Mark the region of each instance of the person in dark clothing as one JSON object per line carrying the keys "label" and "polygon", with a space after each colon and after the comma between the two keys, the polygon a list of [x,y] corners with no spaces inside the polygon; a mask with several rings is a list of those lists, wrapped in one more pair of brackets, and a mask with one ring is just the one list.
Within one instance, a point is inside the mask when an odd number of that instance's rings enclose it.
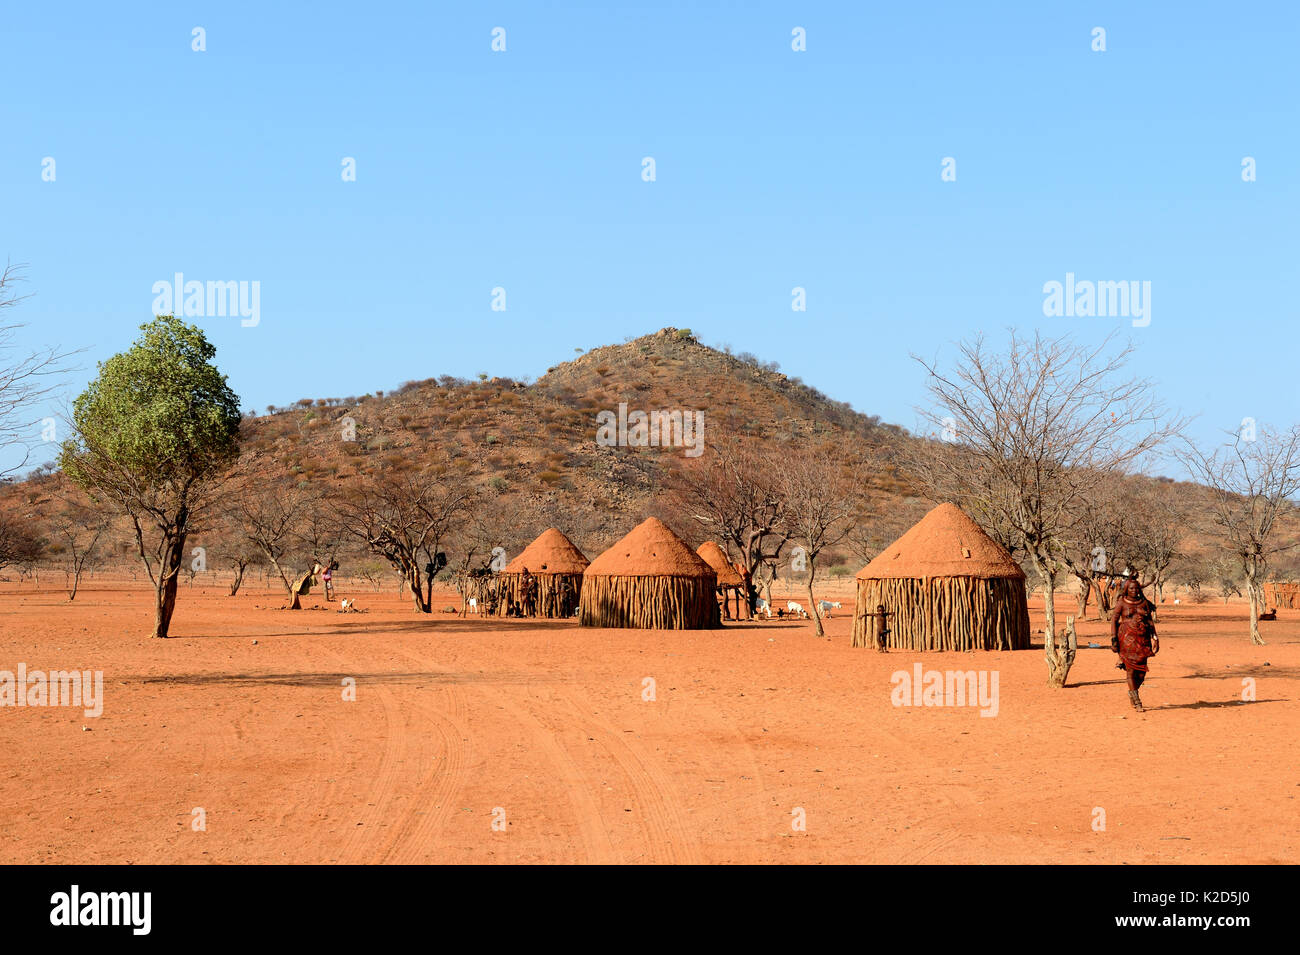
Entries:
{"label": "person in dark clothing", "polygon": [[1138,581],[1131,579],[1125,584],[1113,614],[1111,648],[1119,655],[1121,667],[1125,670],[1130,701],[1137,712],[1145,712],[1139,692],[1148,671],[1148,658],[1159,653],[1159,642],[1154,622],[1155,607],[1144,595]]}

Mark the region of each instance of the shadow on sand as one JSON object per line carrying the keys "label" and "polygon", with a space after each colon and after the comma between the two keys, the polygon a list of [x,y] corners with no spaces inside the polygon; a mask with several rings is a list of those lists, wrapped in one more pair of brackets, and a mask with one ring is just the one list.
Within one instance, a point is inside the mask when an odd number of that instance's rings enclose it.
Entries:
{"label": "shadow on sand", "polygon": [[454,672],[450,671],[374,672],[367,673],[338,671],[321,673],[298,672],[282,673],[211,673],[173,674],[161,676],[125,676],[121,682],[134,683],[172,685],[215,686],[219,685],[238,686],[276,685],[299,687],[338,687],[344,678],[351,678],[360,683],[419,686],[437,684],[539,685],[566,682],[550,676],[540,677],[537,673],[507,672]]}
{"label": "shadow on sand", "polygon": [[1284,699],[1266,699],[1247,702],[1235,698],[1235,700],[1207,701],[1199,701],[1191,703],[1177,704],[1168,704],[1156,706],[1147,705],[1144,709],[1148,712],[1164,710],[1222,708],[1242,706],[1250,706],[1274,702],[1288,702]]}
{"label": "shadow on sand", "polygon": [[436,615],[405,621],[362,621],[350,614],[348,619],[339,621],[335,627],[322,620],[321,628],[316,630],[270,629],[260,630],[255,633],[178,634],[176,639],[246,639],[251,636],[260,640],[281,637],[339,637],[381,634],[387,635],[426,634],[431,636],[446,635],[471,635],[489,630],[499,633],[535,631],[540,632],[578,630],[576,621],[524,620],[494,617],[491,622],[447,616],[441,619]]}

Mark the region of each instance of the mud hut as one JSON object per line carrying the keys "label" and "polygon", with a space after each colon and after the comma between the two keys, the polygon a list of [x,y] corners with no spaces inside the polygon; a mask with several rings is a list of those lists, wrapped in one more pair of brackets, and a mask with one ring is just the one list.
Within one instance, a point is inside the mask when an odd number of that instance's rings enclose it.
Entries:
{"label": "mud hut", "polygon": [[1292,582],[1264,582],[1263,589],[1266,608],[1274,608],[1295,609],[1300,608],[1300,584]]}
{"label": "mud hut", "polygon": [[[525,615],[550,618],[569,618],[577,611],[584,573],[590,563],[577,547],[559,530],[553,527],[543,532],[505,567],[499,576],[491,610],[494,615],[506,617],[512,605]],[[527,604],[525,569],[534,581],[532,607]]]}
{"label": "mud hut", "polygon": [[[1007,551],[984,532],[967,514],[949,502],[935,508],[859,572],[852,645],[878,648],[881,620],[885,621],[884,647],[920,651],[946,651],[1026,649],[1031,645],[1024,573]],[[877,616],[883,606],[884,617]]]}
{"label": "mud hut", "polygon": [[721,626],[716,595],[717,578],[714,570],[658,518],[649,518],[593,561],[585,572],[580,602],[580,625],[588,627],[663,629],[707,629]]}
{"label": "mud hut", "polygon": [[695,551],[714,571],[717,579],[717,591],[720,597],[723,616],[727,619],[731,619],[732,615],[728,605],[728,599],[734,596],[735,606],[735,618],[740,620],[742,603],[747,609],[748,603],[742,597],[744,590],[744,579],[734,566],[730,563],[720,545],[712,541],[707,541]]}

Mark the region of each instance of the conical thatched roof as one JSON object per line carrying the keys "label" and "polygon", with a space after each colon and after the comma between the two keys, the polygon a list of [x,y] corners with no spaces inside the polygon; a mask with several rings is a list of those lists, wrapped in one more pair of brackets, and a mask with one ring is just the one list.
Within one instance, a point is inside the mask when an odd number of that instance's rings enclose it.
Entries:
{"label": "conical thatched roof", "polygon": [[542,533],[518,555],[505,566],[504,573],[521,573],[526,567],[531,574],[582,574],[590,563],[572,542],[559,530],[553,527]]}
{"label": "conical thatched roof", "polygon": [[690,549],[688,545],[660,520],[652,517],[645,520],[622,539],[591,562],[586,571],[586,576],[673,577],[691,577],[714,576],[714,571],[705,561]]}
{"label": "conical thatched roof", "polygon": [[944,503],[935,508],[867,565],[856,575],[858,579],[957,577],[1025,579],[1023,571],[1004,548],[990,537],[964,512],[954,504]]}
{"label": "conical thatched roof", "polygon": [[742,577],[732,564],[728,561],[726,555],[718,544],[712,541],[707,541],[695,552],[714,570],[717,577],[717,587],[741,587],[744,582]]}

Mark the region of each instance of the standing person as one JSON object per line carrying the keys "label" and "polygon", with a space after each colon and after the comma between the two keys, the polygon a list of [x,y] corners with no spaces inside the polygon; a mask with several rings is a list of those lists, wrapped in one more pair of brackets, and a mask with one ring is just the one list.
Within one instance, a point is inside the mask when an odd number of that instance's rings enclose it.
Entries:
{"label": "standing person", "polygon": [[557,615],[561,617],[567,617],[572,615],[574,600],[573,602],[572,587],[569,578],[565,576],[561,576],[558,583],[556,600],[557,604]]}
{"label": "standing person", "polygon": [[321,579],[323,586],[325,598],[327,602],[334,600],[334,590],[332,584],[332,571],[338,567],[337,562],[331,560],[324,568],[321,574]]}
{"label": "standing person", "polygon": [[1130,701],[1137,712],[1145,712],[1139,691],[1148,671],[1147,659],[1159,653],[1159,642],[1154,622],[1155,607],[1144,595],[1140,584],[1134,579],[1130,579],[1123,586],[1112,617],[1111,649],[1120,656],[1120,667],[1125,670]]}
{"label": "standing person", "polygon": [[538,588],[536,579],[530,573],[526,566],[522,572],[521,582],[522,602],[522,616],[532,617],[536,615],[536,603]]}

